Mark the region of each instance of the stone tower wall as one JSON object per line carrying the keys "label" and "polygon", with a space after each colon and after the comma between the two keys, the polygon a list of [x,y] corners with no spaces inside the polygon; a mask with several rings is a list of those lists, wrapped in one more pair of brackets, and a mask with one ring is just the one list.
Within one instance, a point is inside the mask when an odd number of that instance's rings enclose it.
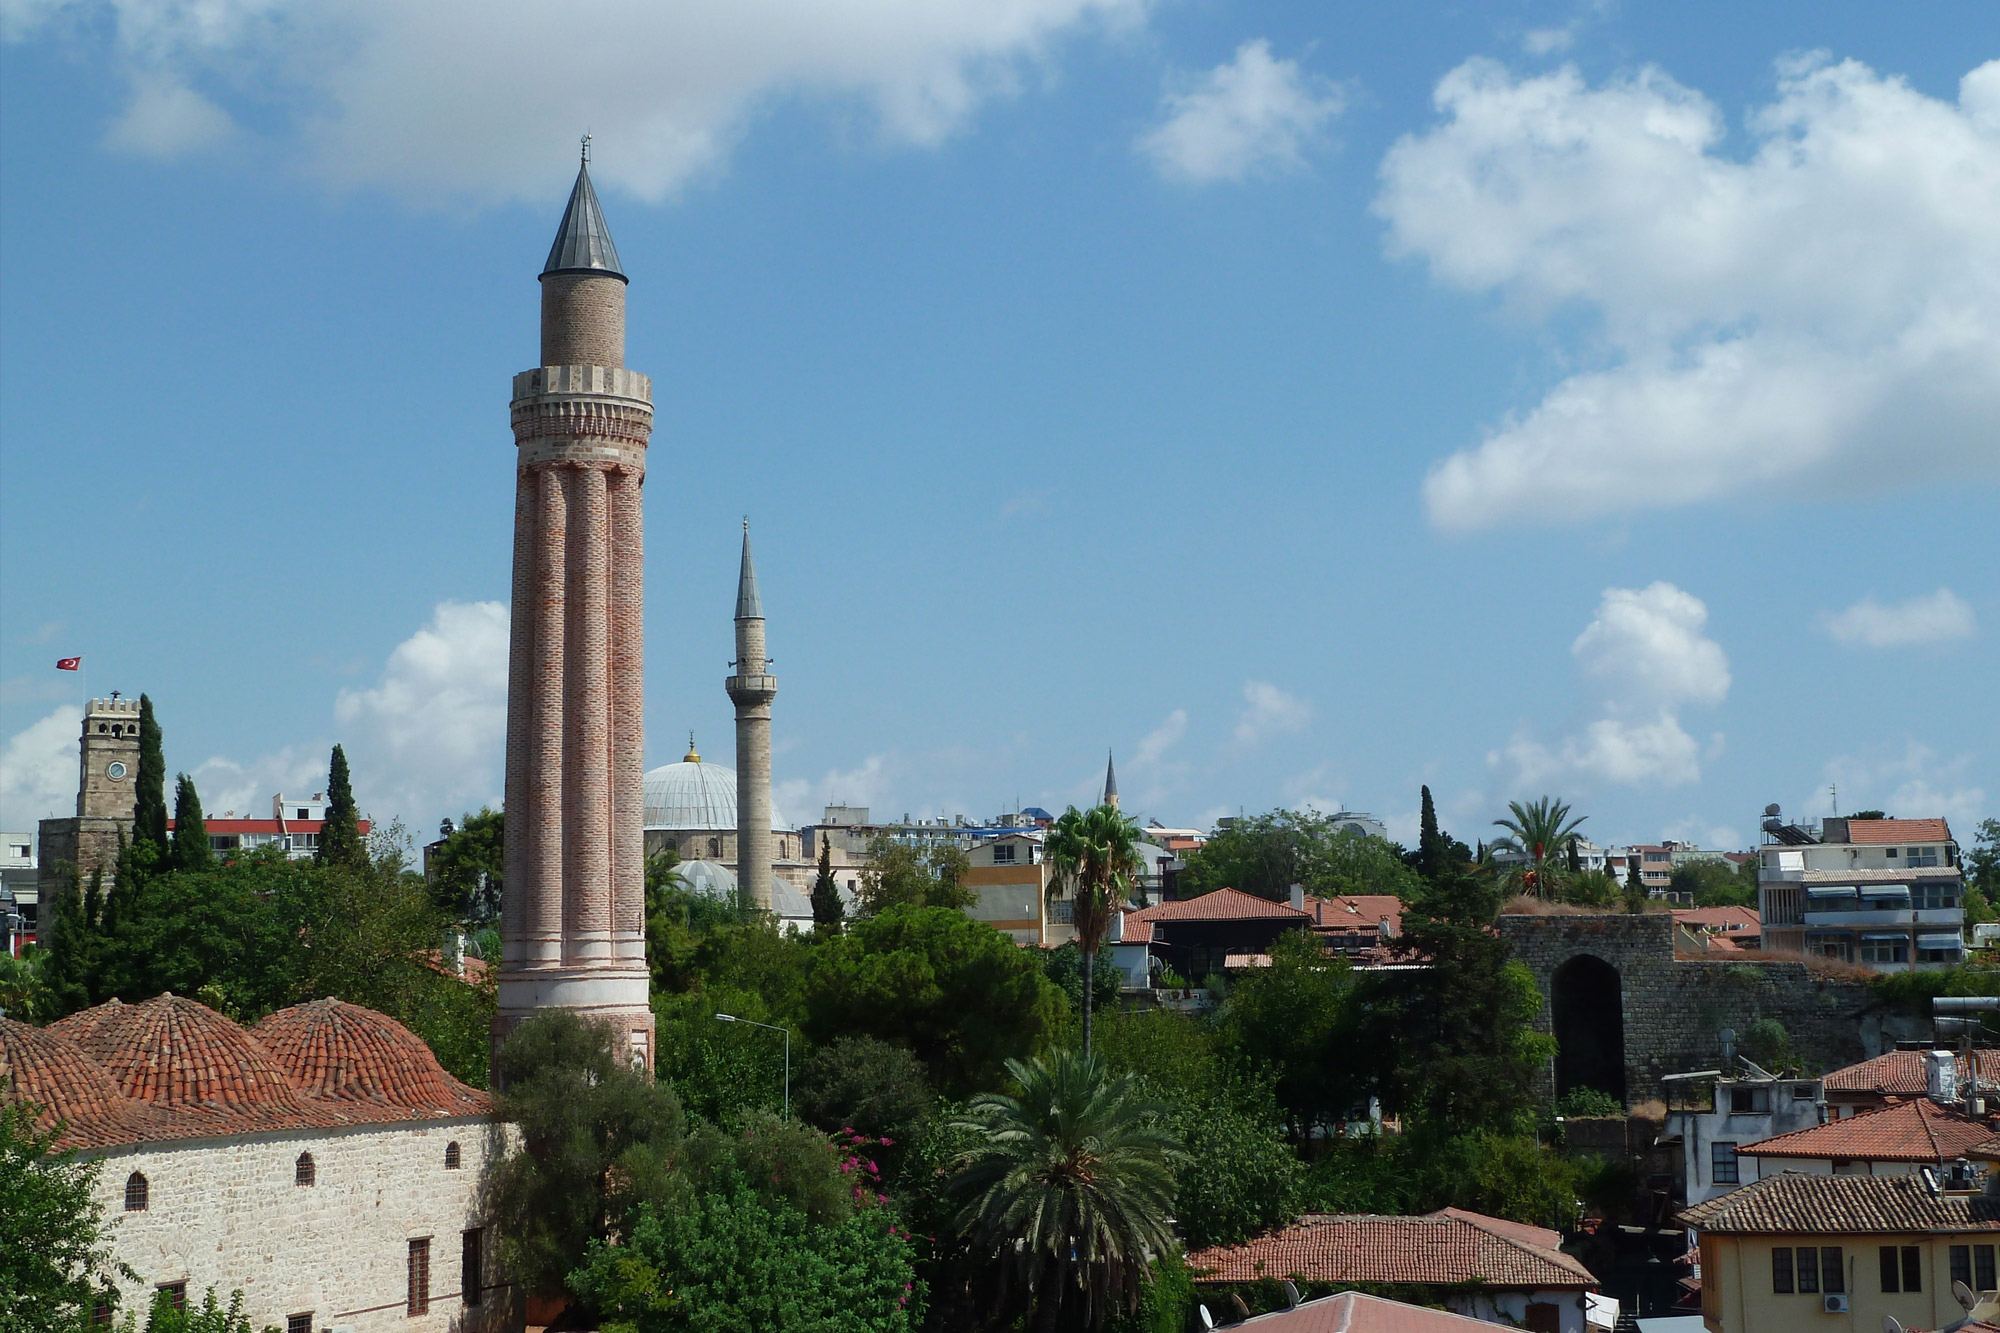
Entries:
{"label": "stone tower wall", "polygon": [[[1662,1096],[1662,1075],[1716,1067],[1720,1059],[1718,1031],[1731,1026],[1741,1037],[1758,1019],[1774,1018],[1784,1026],[1796,1056],[1809,1071],[1823,1072],[1890,1050],[1899,1037],[1920,1035],[1919,1022],[1881,1002],[1864,982],[1820,976],[1799,960],[1676,959],[1673,920],[1668,913],[1596,915],[1507,915],[1500,919],[1500,933],[1533,974],[1544,998],[1536,1028],[1550,1033],[1552,980],[1556,971],[1573,957],[1594,956],[1616,968],[1621,982],[1627,1093],[1633,1103]],[[1543,1070],[1539,1090],[1544,1097],[1553,1096],[1553,1071]]]}
{"label": "stone tower wall", "polygon": [[582,273],[553,273],[542,277],[541,342],[541,363],[545,366],[586,365],[613,368],[623,368],[626,284],[620,278]]}
{"label": "stone tower wall", "polygon": [[[101,873],[105,890],[114,886],[121,845],[129,842],[135,822],[140,708],[137,699],[94,699],[86,707],[79,744],[79,782],[76,816],[39,821],[38,934],[44,945],[52,939],[60,907],[73,885],[86,890],[94,873]],[[113,763],[124,765],[122,776],[111,776]]]}

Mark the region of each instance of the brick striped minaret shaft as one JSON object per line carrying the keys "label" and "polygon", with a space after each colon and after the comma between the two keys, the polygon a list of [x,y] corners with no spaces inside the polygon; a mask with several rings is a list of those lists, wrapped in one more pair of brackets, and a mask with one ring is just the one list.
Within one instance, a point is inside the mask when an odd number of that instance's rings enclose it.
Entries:
{"label": "brick striped minaret shaft", "polygon": [[650,379],[624,368],[625,278],[588,176],[586,158],[541,278],[541,365],[513,376],[512,425],[518,452],[506,754],[503,943],[493,1035],[495,1055],[510,1028],[537,1009],[560,1006],[618,1026],[636,1062],[654,1065],[654,1030],[644,938],[642,612],[643,525],[641,495],[652,416]]}
{"label": "brick striped minaret shaft", "polygon": [[736,673],[725,680],[725,688],[736,709],[738,835],[737,840],[737,875],[744,906],[763,912],[771,912],[774,848],[771,807],[771,705],[776,693],[776,676],[769,674],[764,616],[753,563],[746,518],[735,620]]}

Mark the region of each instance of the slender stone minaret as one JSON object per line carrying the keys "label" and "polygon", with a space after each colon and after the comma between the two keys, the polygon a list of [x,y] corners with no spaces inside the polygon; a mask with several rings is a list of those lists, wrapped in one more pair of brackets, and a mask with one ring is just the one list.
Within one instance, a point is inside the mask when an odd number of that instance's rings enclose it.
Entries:
{"label": "slender stone minaret", "polygon": [[644,941],[641,489],[652,422],[650,379],[623,367],[625,278],[588,175],[588,138],[583,163],[542,275],[540,366],[513,379],[512,424],[518,451],[506,758],[503,935],[494,1044],[534,1009],[561,1006],[613,1023],[624,1033],[633,1059],[651,1069],[655,1052]]}
{"label": "slender stone minaret", "polygon": [[1120,808],[1120,800],[1110,751],[1107,751],[1107,768],[1103,791],[1102,803],[1116,809]]}
{"label": "slender stone minaret", "polygon": [[773,841],[770,777],[770,717],[777,681],[767,670],[765,620],[755,576],[746,517],[735,620],[736,673],[725,680],[726,690],[736,709],[738,834],[737,839],[737,877],[745,906],[768,913],[772,908]]}

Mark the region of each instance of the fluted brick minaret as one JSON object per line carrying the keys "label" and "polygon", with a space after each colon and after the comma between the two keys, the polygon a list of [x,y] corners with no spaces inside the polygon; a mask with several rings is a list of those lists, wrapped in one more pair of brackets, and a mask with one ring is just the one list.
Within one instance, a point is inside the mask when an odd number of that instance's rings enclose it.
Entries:
{"label": "fluted brick minaret", "polygon": [[503,935],[494,1042],[535,1009],[560,1006],[618,1025],[635,1059],[652,1068],[654,1048],[644,937],[642,619],[642,485],[652,420],[649,378],[624,368],[625,278],[588,176],[586,155],[541,280],[541,364],[513,379],[512,424],[518,451],[506,758]]}
{"label": "fluted brick minaret", "polygon": [[735,620],[736,672],[725,681],[726,690],[736,709],[738,807],[737,866],[738,883],[745,905],[765,913],[772,910],[772,867],[774,856],[770,776],[770,717],[777,681],[768,671],[764,615],[756,580],[746,518]]}

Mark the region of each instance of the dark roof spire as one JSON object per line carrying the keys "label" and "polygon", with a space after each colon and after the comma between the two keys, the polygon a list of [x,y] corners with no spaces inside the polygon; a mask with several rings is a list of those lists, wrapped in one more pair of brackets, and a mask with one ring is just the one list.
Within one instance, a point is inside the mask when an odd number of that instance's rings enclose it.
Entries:
{"label": "dark roof spire", "polygon": [[1116,805],[1118,801],[1118,790],[1111,753],[1108,749],[1107,754],[1107,766],[1103,794],[1103,803]]}
{"label": "dark roof spire", "polygon": [[563,218],[541,276],[562,272],[597,273],[627,281],[588,174],[590,135],[583,137],[580,169]]}
{"label": "dark roof spire", "polygon": [[744,520],[744,533],[739,582],[739,592],[735,620],[764,619],[752,557],[747,516]]}

